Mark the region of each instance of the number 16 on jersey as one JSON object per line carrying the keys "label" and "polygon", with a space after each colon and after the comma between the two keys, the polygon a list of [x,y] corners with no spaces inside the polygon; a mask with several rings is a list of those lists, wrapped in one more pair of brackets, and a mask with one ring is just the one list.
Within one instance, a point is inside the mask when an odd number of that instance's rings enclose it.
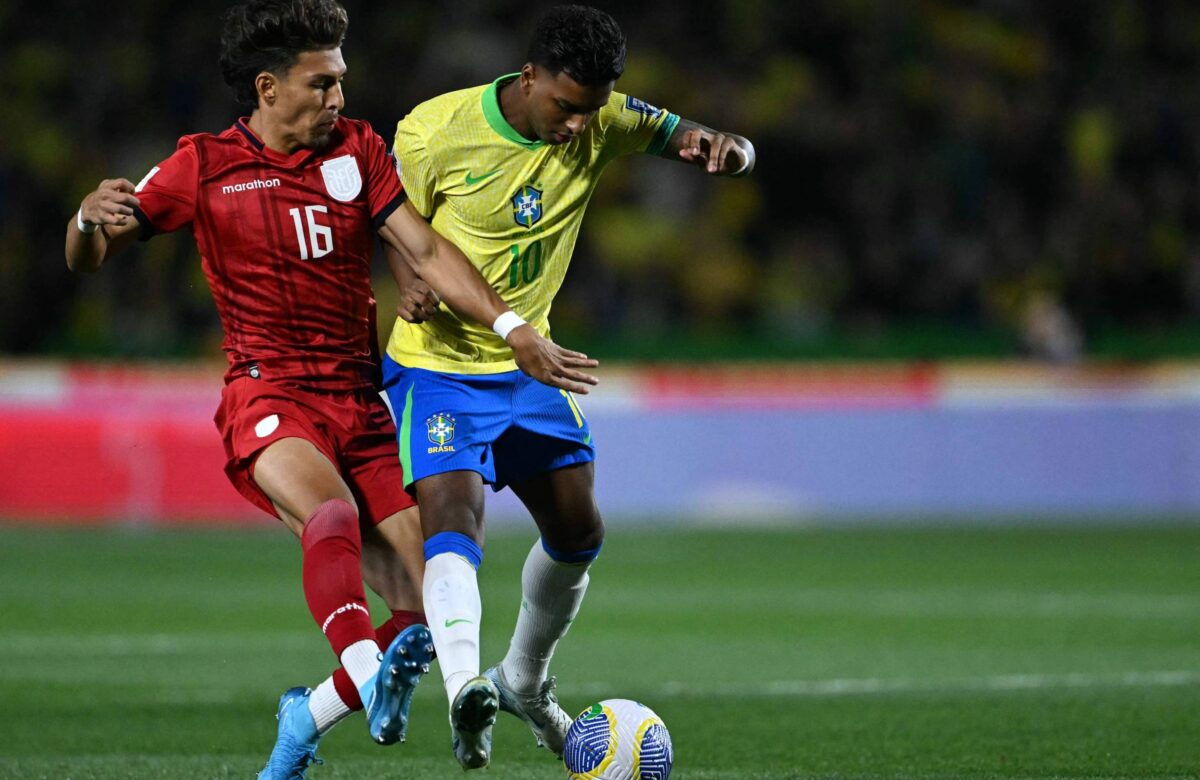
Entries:
{"label": "number 16 on jersey", "polygon": [[[317,223],[315,213],[328,213],[328,208],[323,205],[309,205],[304,207],[302,217],[301,208],[293,208],[288,211],[293,221],[299,246],[300,260],[310,260],[310,245],[311,247],[311,259],[320,258],[332,252],[332,232],[331,227]],[[305,236],[306,231],[308,239],[307,243]]]}

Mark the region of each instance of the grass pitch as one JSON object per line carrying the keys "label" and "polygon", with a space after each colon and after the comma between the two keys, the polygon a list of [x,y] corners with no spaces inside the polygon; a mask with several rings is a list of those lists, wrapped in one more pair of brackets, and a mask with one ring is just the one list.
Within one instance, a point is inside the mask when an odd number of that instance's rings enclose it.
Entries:
{"label": "grass pitch", "polygon": [[[612,527],[582,614],[561,646],[554,667],[565,707],[574,712],[603,697],[639,698],[657,710],[674,736],[676,778],[1176,778],[1200,776],[1200,528],[1042,528],[713,531],[679,526],[651,531]],[[51,531],[0,526],[0,778],[247,778],[260,768],[274,740],[276,698],[287,686],[319,683],[334,660],[303,605],[298,547],[283,529],[243,532]],[[343,723],[324,740],[312,780],[463,777],[450,752],[444,695],[436,669],[417,692],[408,744],[382,749],[370,743],[360,714]],[[485,666],[503,654],[518,604],[519,569],[533,534],[493,534],[482,571]],[[565,773],[516,720],[502,714],[489,778],[560,778]]]}

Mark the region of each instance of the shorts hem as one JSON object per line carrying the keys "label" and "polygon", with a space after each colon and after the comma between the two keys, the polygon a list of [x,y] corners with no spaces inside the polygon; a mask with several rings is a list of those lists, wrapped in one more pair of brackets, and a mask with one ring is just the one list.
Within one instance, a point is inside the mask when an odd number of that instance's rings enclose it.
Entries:
{"label": "shorts hem", "polygon": [[549,473],[570,466],[594,462],[595,458],[594,450],[582,448],[571,453],[558,457],[545,467],[525,473],[510,475],[504,479],[498,478],[490,483],[494,492],[498,492],[516,482],[520,482],[542,474]]}

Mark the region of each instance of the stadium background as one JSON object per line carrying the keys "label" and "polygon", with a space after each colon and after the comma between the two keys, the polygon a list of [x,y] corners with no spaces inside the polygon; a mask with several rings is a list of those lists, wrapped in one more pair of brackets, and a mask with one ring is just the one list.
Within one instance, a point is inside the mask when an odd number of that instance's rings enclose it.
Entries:
{"label": "stadium background", "polygon": [[[1194,482],[1197,375],[1188,365],[1153,365],[1200,352],[1200,234],[1197,178],[1200,10],[1188,3],[698,3],[685,14],[670,5],[610,4],[630,35],[630,57],[620,88],[684,115],[753,138],[762,163],[748,180],[712,180],[659,160],[627,160],[612,166],[593,203],[553,321],[556,339],[604,359],[606,385],[587,402],[613,470],[600,473],[609,515],[678,513],[739,516],[1177,512],[1200,509]],[[214,60],[220,3],[132,2],[100,13],[85,5],[5,6],[7,127],[0,149],[0,353],[6,357],[0,395],[7,419],[7,514],[81,517],[250,516],[211,466],[188,468],[198,453],[216,451],[207,410],[216,404],[219,329],[189,234],[161,237],[90,277],[70,275],[60,262],[63,222],[102,177],[139,178],[187,132],[222,129],[237,113]],[[473,2],[405,7],[350,2],[348,114],[370,119],[386,138],[407,108],[442,91],[486,81],[520,64],[533,15],[519,2]],[[193,493],[221,500],[173,506],[173,474],[188,473]],[[382,329],[389,326],[395,296],[385,275],[378,278]],[[703,365],[699,370],[645,372],[646,361]],[[637,466],[643,455],[671,466],[652,475]],[[499,499],[496,516],[521,515],[509,499]],[[103,492],[89,492],[78,480],[88,472]],[[705,457],[715,437],[729,455]],[[111,367],[76,369],[76,359]],[[40,445],[54,457],[27,458]]]}
{"label": "stadium background", "polygon": [[[1132,358],[1197,352],[1194,316],[1200,300],[1197,224],[1197,44],[1200,10],[1187,2],[1052,4],[998,0],[970,3],[828,1],[811,3],[699,2],[683,14],[671,4],[612,3],[630,38],[630,57],[620,89],[755,140],[763,165],[745,182],[708,181],[684,167],[649,162],[613,166],[596,197],[567,287],[555,309],[556,328],[613,357],[791,357],[1103,356]],[[4,353],[162,358],[215,354],[216,326],[188,235],[152,242],[140,259],[122,262],[95,279],[71,277],[58,262],[61,223],[102,176],[141,177],[184,133],[225,128],[236,114],[215,59],[218,1],[175,5],[135,0],[100,12],[83,3],[3,5],[5,128],[0,164],[4,254],[0,338]],[[521,62],[532,14],[527,3],[493,1],[403,6],[349,1],[347,113],[370,120],[386,138],[409,106],[444,91],[486,81]]]}
{"label": "stadium background", "polygon": [[[682,777],[1195,777],[1200,726],[1200,526],[1200,223],[1200,8],[1188,2],[915,1],[728,2],[607,3],[631,40],[623,91],[755,141],[760,167],[748,180],[708,180],[682,165],[633,158],[612,166],[595,196],[553,321],[557,340],[603,358],[602,387],[584,402],[600,446],[598,493],[612,530],[586,608],[555,663],[568,708],[614,693],[645,699],[669,722]],[[102,177],[140,178],[184,133],[225,128],[238,113],[215,65],[219,2],[0,3],[0,427],[0,778],[248,776],[271,745],[270,707],[283,687],[322,678],[329,664],[299,597],[295,543],[224,483],[213,414],[221,377],[220,334],[189,235],[158,237],[91,276],[69,275],[61,258],[64,222]],[[369,119],[385,137],[412,104],[519,66],[536,6],[483,0],[440,4],[349,2],[347,115]],[[505,493],[488,504],[497,527],[483,576],[487,658],[506,642],[529,523]],[[419,690],[404,776],[449,776],[436,685]],[[392,776],[396,765],[364,742],[354,726],[333,733],[315,778]],[[556,776],[511,723],[501,723],[493,778]],[[377,287],[385,327],[393,296],[382,274]]]}

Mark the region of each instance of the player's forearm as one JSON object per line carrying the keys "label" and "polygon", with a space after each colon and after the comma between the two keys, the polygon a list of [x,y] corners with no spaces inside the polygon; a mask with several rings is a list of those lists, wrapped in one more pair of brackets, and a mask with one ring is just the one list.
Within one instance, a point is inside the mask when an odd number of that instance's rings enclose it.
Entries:
{"label": "player's forearm", "polygon": [[103,180],[99,187],[84,198],[79,210],[71,219],[67,227],[65,254],[68,269],[78,272],[95,272],[105,260],[128,247],[140,226],[134,217],[134,209],[140,205],[135,193],[135,186],[126,179]]}
{"label": "player's forearm", "polygon": [[509,309],[496,292],[457,247],[439,235],[417,213],[408,202],[389,216],[380,232],[386,244],[390,245],[417,276],[430,286],[455,313],[491,328],[498,317]]}
{"label": "player's forearm", "polygon": [[386,239],[383,243],[384,254],[397,287],[401,291],[407,289],[418,277],[414,270],[398,250],[391,246]]}
{"label": "player's forearm", "polygon": [[73,215],[67,227],[65,251],[66,262],[69,269],[74,272],[92,273],[98,270],[105,260],[108,240],[103,230],[97,228],[94,232],[86,233],[80,230],[76,222],[77,217]]}
{"label": "player's forearm", "polygon": [[435,233],[430,251],[414,257],[413,270],[430,285],[453,311],[490,329],[498,316],[510,310],[497,293],[456,246]]}
{"label": "player's forearm", "polygon": [[91,273],[97,271],[105,261],[127,249],[135,241],[139,228],[138,223],[131,218],[120,224],[98,225],[95,231],[90,233],[84,232],[79,229],[76,218],[68,225],[67,230],[65,255],[68,268],[73,272]]}

